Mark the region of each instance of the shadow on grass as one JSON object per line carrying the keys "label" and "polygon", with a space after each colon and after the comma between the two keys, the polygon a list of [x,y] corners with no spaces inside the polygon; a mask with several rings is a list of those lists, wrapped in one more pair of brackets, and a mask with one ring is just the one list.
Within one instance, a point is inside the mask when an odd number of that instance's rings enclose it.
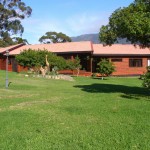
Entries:
{"label": "shadow on grass", "polygon": [[[94,77],[91,79],[102,80],[102,78],[103,77]],[[109,80],[106,78],[107,77],[103,78],[103,80]]]}
{"label": "shadow on grass", "polygon": [[73,87],[79,88],[83,91],[93,93],[122,93],[121,97],[129,99],[141,99],[141,97],[146,98],[149,102],[150,100],[150,90],[140,87],[132,87],[123,85],[107,84],[93,84],[89,85],[77,85]]}

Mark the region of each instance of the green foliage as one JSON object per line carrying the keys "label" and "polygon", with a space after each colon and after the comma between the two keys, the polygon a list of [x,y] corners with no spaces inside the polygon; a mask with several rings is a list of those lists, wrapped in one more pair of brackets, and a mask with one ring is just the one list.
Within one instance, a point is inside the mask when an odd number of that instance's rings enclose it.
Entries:
{"label": "green foliage", "polygon": [[48,61],[50,65],[50,67],[57,66],[59,70],[64,69],[66,66],[66,62],[64,58],[56,56],[56,55],[52,53],[47,51],[48,50],[37,50],[27,49],[29,50],[25,50],[18,55],[16,56],[16,60],[17,60],[19,64],[25,67],[30,67],[28,68],[36,67],[45,66],[46,64],[46,56],[47,54]]}
{"label": "green foliage", "polygon": [[25,50],[18,55],[17,54],[16,59],[21,66],[32,68],[33,67],[42,65],[42,60],[43,59],[39,60],[39,54],[37,57],[37,51],[29,49],[27,50]]}
{"label": "green foliage", "polygon": [[58,70],[59,70],[57,66],[54,66],[52,69],[51,73],[49,74],[54,75],[58,75]]}
{"label": "green foliage", "polygon": [[66,60],[67,65],[67,69],[74,70],[75,66],[74,68],[74,61],[70,59],[68,60]]}
{"label": "green foliage", "polygon": [[11,40],[11,35],[16,34],[22,34],[24,30],[23,26],[21,24],[21,20],[25,18],[30,16],[32,12],[32,9],[28,6],[24,5],[26,4],[20,0],[0,0],[0,46],[6,46],[14,44],[12,38]]}
{"label": "green foliage", "polygon": [[22,37],[14,37],[13,40],[15,44],[21,44],[19,43],[29,44],[27,40],[25,39],[20,38]]}
{"label": "green foliage", "polygon": [[12,38],[8,36],[5,37],[1,38],[0,39],[0,47],[6,47],[12,45],[23,43],[25,44],[29,44],[27,40],[25,39],[19,38],[21,37],[16,37]]}
{"label": "green foliage", "polygon": [[115,70],[115,67],[112,62],[107,61],[109,60],[103,59],[97,64],[98,66],[97,70],[99,74],[100,73],[102,76],[103,78],[104,75],[107,76],[111,75]]}
{"label": "green foliage", "polygon": [[114,13],[110,16],[108,25],[104,26],[101,27],[99,35],[100,40],[108,45],[112,45],[113,43],[117,41],[118,38],[125,38],[133,44],[139,44],[143,47],[150,47],[150,0],[136,0],[127,7],[117,9]]}
{"label": "green foliage", "polygon": [[67,68],[73,70],[77,69],[81,69],[80,59],[77,55],[77,57],[74,58],[76,59],[71,60],[67,60]]}
{"label": "green foliage", "polygon": [[71,42],[71,38],[70,37],[66,35],[61,32],[60,33],[54,32],[47,32],[46,34],[42,36],[39,40],[40,42],[45,44],[50,43],[58,43]]}
{"label": "green foliage", "polygon": [[80,59],[77,55],[77,57],[74,57],[76,58],[72,60],[68,60],[67,63],[67,68],[73,70],[71,71],[75,70],[78,72],[76,72],[76,76],[78,76],[81,68],[82,67],[80,63]]}
{"label": "green foliage", "polygon": [[6,47],[12,45],[14,45],[14,43],[11,37],[7,36],[7,37],[0,38],[0,47]]}
{"label": "green foliage", "polygon": [[[57,65],[57,70],[62,70],[66,68],[66,61],[63,57],[57,56],[56,56],[53,62],[53,66],[56,67]],[[50,59],[49,58],[49,60],[50,60]]]}
{"label": "green foliage", "polygon": [[143,86],[149,89],[150,89],[150,66],[148,66],[147,69],[147,73],[143,75]]}

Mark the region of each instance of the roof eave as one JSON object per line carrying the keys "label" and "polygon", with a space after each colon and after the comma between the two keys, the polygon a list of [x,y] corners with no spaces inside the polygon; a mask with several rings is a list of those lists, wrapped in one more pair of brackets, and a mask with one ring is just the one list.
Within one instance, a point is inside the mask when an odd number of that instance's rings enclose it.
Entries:
{"label": "roof eave", "polygon": [[70,53],[68,54],[72,53],[71,54],[84,53],[90,53],[90,55],[92,51],[90,50],[88,51],[73,51],[61,52],[53,52],[51,53],[62,54],[67,54]]}
{"label": "roof eave", "polygon": [[93,56],[150,56],[150,54],[93,54]]}
{"label": "roof eave", "polygon": [[[20,44],[15,46],[11,48],[6,49],[10,52],[18,48],[23,46],[24,45],[26,44],[22,43]],[[6,50],[5,50],[2,52],[0,53],[4,55],[6,52]]]}

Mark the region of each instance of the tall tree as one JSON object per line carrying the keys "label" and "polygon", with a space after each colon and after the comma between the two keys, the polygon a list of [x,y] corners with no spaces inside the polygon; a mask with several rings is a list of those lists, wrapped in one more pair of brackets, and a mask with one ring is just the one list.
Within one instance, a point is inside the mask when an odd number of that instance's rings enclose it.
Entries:
{"label": "tall tree", "polygon": [[7,46],[6,43],[7,43],[6,39],[9,39],[10,44],[12,42],[10,37],[14,34],[22,34],[24,30],[24,29],[21,23],[21,20],[25,18],[30,16],[32,12],[32,9],[28,6],[26,6],[26,4],[20,0],[0,0],[0,40],[3,44],[1,45]]}
{"label": "tall tree", "polygon": [[117,41],[118,38],[125,38],[133,44],[135,44],[133,45],[139,44],[143,47],[150,47],[150,0],[133,0],[135,1],[128,6],[129,7],[120,8],[114,11],[115,12],[110,16],[108,25],[104,26],[102,26],[100,30],[99,37],[101,41],[108,45],[112,45],[113,43]]}
{"label": "tall tree", "polygon": [[6,47],[14,44],[14,42],[10,36],[5,36],[7,37],[0,38],[0,47]]}
{"label": "tall tree", "polygon": [[47,32],[46,34],[42,36],[39,40],[40,42],[45,44],[52,43],[58,43],[71,42],[71,38],[65,34],[61,32],[57,33],[58,32]]}
{"label": "tall tree", "polygon": [[12,38],[14,42],[14,43],[19,44],[21,43],[28,44],[30,43],[25,39],[22,39],[21,37],[16,37]]}

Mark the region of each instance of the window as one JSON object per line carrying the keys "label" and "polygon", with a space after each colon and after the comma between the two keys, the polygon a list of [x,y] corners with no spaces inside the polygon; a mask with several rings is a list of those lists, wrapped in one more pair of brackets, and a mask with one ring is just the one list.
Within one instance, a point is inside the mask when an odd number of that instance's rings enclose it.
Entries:
{"label": "window", "polygon": [[143,66],[142,63],[142,59],[129,59],[129,67],[142,67]]}
{"label": "window", "polygon": [[122,58],[113,58],[112,57],[111,62],[122,62]]}

